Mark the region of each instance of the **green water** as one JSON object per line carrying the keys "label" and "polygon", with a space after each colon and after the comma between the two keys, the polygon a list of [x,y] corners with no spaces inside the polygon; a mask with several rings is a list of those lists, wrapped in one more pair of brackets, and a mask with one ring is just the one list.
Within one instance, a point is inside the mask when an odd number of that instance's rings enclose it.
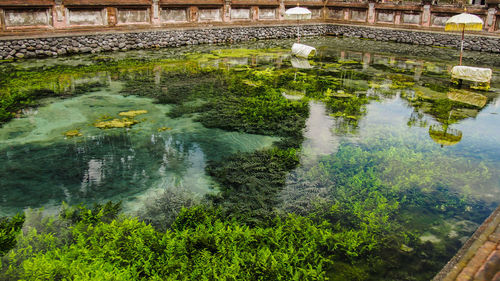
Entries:
{"label": "green water", "polygon": [[[123,200],[126,213],[135,213],[157,201],[166,189],[185,190],[222,208],[227,216],[252,225],[265,223],[273,215],[291,213],[330,220],[336,229],[362,236],[365,229],[377,240],[395,239],[396,252],[377,252],[374,257],[388,260],[389,266],[414,277],[407,279],[385,269],[372,269],[381,280],[426,280],[447,261],[500,202],[500,55],[465,52],[465,64],[494,69],[490,90],[471,89],[467,84],[461,90],[449,82],[449,71],[459,58],[457,50],[338,38],[307,38],[304,43],[317,47],[319,55],[309,60],[298,60],[289,56],[290,40],[257,42],[235,46],[206,46],[154,51],[143,51],[1,64],[4,75],[0,88],[11,96],[26,94],[39,98],[25,99],[14,105],[16,118],[6,121],[0,129],[0,215],[11,215],[29,208],[57,209],[63,201],[73,204]],[[131,110],[147,110],[134,119],[139,122],[130,128],[97,129],[94,124],[103,119],[122,118],[117,114]],[[296,154],[300,164],[277,165],[274,161]],[[82,136],[66,137],[64,133],[76,129]],[[361,269],[364,259],[350,261]],[[301,112],[302,105],[307,107],[308,114]],[[376,229],[386,225],[385,233]]]}
{"label": "green water", "polygon": [[[232,153],[250,151],[270,146],[277,138],[223,131],[218,129],[208,129],[189,118],[170,119],[165,115],[170,109],[169,105],[154,104],[151,99],[132,96],[125,97],[117,93],[123,85],[114,81],[102,90],[63,100],[52,99],[44,101],[44,105],[32,110],[23,118],[12,120],[1,128],[1,161],[2,195],[1,214],[11,215],[26,208],[57,208],[63,200],[71,204],[124,200],[127,211],[140,207],[142,195],[160,190],[170,186],[186,188],[198,194],[204,194],[214,189],[214,184],[204,172],[205,161],[219,159]],[[102,130],[92,125],[105,114],[117,117],[119,112],[138,109],[147,110],[147,114],[139,115],[140,123],[131,128]],[[71,138],[65,137],[65,132],[76,129],[84,136]]]}

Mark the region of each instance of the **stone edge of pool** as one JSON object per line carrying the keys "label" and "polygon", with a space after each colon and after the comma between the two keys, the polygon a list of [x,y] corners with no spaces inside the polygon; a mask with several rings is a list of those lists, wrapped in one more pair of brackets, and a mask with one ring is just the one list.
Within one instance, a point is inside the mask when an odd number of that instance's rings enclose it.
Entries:
{"label": "stone edge of pool", "polygon": [[458,252],[431,281],[451,281],[455,280],[460,281],[472,280],[476,281],[495,281],[500,280],[500,205],[481,225],[475,232],[466,242]]}
{"label": "stone edge of pool", "polygon": [[[124,31],[47,34],[43,36],[31,35],[8,37],[0,37],[0,59],[13,59],[54,57],[72,54],[93,53],[175,47],[212,43],[230,43],[256,40],[294,38],[297,30],[295,25],[256,25],[254,26],[235,26],[184,28],[174,28],[147,30],[134,30]],[[451,33],[384,27],[372,27],[327,23],[305,24],[299,29],[303,36],[321,36],[330,35],[369,39],[379,41],[406,43],[416,45],[447,47],[454,48],[459,46],[460,36],[455,33]],[[464,43],[464,49],[485,52],[500,53],[500,36],[466,35]]]}

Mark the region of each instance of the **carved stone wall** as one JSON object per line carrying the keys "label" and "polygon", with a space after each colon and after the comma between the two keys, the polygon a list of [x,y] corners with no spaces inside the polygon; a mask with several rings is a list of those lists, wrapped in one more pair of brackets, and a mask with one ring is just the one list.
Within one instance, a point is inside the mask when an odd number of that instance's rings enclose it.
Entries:
{"label": "carved stone wall", "polygon": [[[153,28],[178,25],[196,26],[208,23],[218,25],[246,22],[260,22],[270,24],[280,21],[286,24],[292,23],[284,18],[285,10],[298,4],[311,10],[313,22],[334,22],[362,24],[369,26],[384,25],[404,28],[442,30],[447,18],[464,11],[461,7],[450,5],[431,5],[426,1],[409,3],[405,2],[364,0],[301,0],[297,1],[289,0],[0,0],[0,36],[17,31],[22,32],[29,30],[37,31],[41,29],[50,30],[97,29],[104,27],[108,29],[134,25],[149,26]],[[500,35],[500,7],[493,5],[482,6],[473,5],[467,7],[469,12],[477,15],[485,21],[484,33]]]}

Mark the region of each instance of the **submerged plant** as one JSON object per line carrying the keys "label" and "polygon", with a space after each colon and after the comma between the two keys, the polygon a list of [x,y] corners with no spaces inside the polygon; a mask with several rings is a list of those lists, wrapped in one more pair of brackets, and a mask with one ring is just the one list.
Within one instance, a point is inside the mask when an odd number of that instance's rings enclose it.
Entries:
{"label": "submerged plant", "polygon": [[70,130],[65,132],[64,135],[66,138],[70,138],[82,136],[82,134],[81,134],[79,129],[73,129],[75,130]]}

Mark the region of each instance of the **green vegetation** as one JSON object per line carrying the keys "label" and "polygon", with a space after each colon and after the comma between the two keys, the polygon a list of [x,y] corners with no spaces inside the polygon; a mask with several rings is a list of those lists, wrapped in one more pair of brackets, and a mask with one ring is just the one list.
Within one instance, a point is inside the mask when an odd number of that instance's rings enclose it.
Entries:
{"label": "green vegetation", "polygon": [[[73,279],[98,280],[108,279],[117,280],[212,280],[216,279],[233,280],[325,280],[325,269],[330,263],[324,255],[329,247],[335,247],[329,240],[331,235],[325,225],[316,225],[309,219],[293,216],[273,220],[272,228],[252,227],[245,226],[233,221],[223,219],[217,209],[200,206],[182,210],[171,228],[165,232],[158,232],[149,225],[132,218],[118,217],[103,208],[91,210],[78,208],[77,215],[67,215],[67,210],[62,212],[58,217],[46,217],[40,228],[46,229],[41,231],[28,226],[26,231],[20,236],[17,248],[2,259],[1,280],[34,279],[40,280]],[[52,225],[66,225],[68,228],[53,228]]]}
{"label": "green vegetation", "polygon": [[[7,121],[25,107],[36,106],[40,99],[53,96],[66,97],[97,89],[108,82],[87,82],[73,88],[70,81],[88,74],[105,72],[111,80],[125,83],[120,93],[152,98],[159,103],[173,105],[167,116],[172,118],[189,117],[210,128],[280,137],[272,147],[254,152],[238,153],[208,163],[205,169],[220,189],[200,200],[187,192],[175,193],[169,189],[136,218],[120,214],[120,204],[96,205],[92,208],[81,206],[63,206],[57,215],[44,215],[42,211],[30,211],[24,216],[0,219],[0,279],[7,280],[297,280],[429,280],[461,245],[460,238],[469,234],[470,229],[461,231],[454,226],[458,223],[473,225],[482,220],[493,206],[475,200],[470,186],[482,187],[491,176],[490,168],[482,162],[462,162],[463,158],[451,156],[432,147],[421,147],[413,142],[388,136],[383,141],[373,138],[353,145],[341,144],[337,154],[323,156],[315,166],[300,166],[301,147],[310,99],[323,102],[331,116],[335,118],[338,132],[355,134],[369,101],[400,93],[415,110],[407,125],[427,127],[426,115],[447,126],[469,116],[458,108],[478,110],[477,106],[449,100],[446,95],[449,87],[440,85],[442,74],[433,64],[425,66],[433,78],[417,82],[412,78],[416,71],[383,64],[370,65],[374,70],[385,70],[385,76],[364,71],[360,61],[329,59],[327,63],[311,61],[318,69],[302,69],[259,67],[214,68],[200,65],[214,60],[223,64],[224,59],[264,55],[277,58],[280,50],[267,51],[235,49],[204,54],[189,54],[179,60],[115,60],[105,57],[95,57],[92,64],[27,70],[5,65],[0,78],[0,123]],[[106,116],[94,123],[97,128],[129,127],[138,122],[134,117],[147,111],[120,112],[121,120]],[[81,135],[77,129],[65,132],[67,138]],[[293,93],[301,99],[286,99],[286,93]],[[439,242],[423,239],[424,235],[435,237]],[[172,129],[160,126],[158,132]]]}
{"label": "green vegetation", "polygon": [[24,215],[17,215],[11,218],[4,217],[0,218],[0,256],[2,256],[16,245],[16,237],[18,233],[19,233],[24,222]]}

